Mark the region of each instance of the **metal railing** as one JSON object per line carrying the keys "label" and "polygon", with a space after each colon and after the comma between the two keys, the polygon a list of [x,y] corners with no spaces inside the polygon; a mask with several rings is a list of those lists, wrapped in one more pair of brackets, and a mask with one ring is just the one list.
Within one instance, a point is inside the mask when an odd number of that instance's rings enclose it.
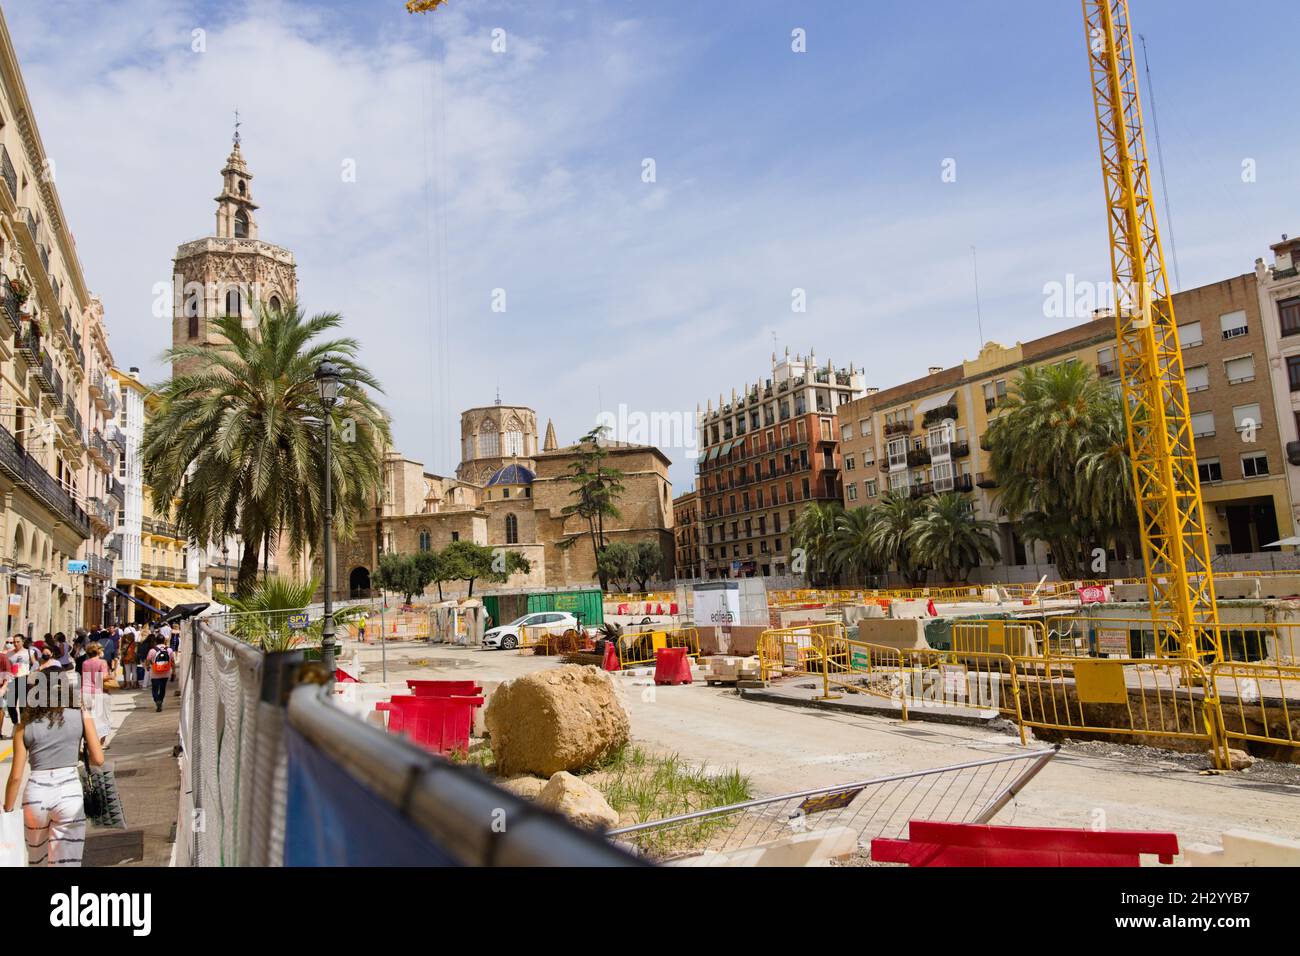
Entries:
{"label": "metal railing", "polygon": [[0,173],[8,189],[12,200],[16,202],[17,198],[17,173],[7,148],[0,144]]}
{"label": "metal railing", "polygon": [[65,520],[71,529],[83,539],[90,536],[89,519],[84,510],[78,506],[62,485],[39,464],[32,459],[7,428],[0,426],[0,469],[22,483],[56,514]]}
{"label": "metal railing", "polygon": [[978,824],[990,823],[1057,754],[1057,747],[878,777],[757,799],[612,830],[609,837],[637,850],[641,855],[662,859],[698,857],[707,864],[710,856],[753,847],[810,832],[844,828],[855,834],[858,847],[869,847],[873,838],[904,837],[912,820]]}

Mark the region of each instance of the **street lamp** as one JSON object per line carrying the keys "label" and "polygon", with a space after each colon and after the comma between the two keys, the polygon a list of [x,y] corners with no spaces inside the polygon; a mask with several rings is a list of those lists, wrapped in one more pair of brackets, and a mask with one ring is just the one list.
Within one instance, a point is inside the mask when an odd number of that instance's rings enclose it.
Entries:
{"label": "street lamp", "polygon": [[229,600],[230,593],[229,570],[228,556],[229,552],[228,546],[223,540],[223,546],[221,551],[223,558],[223,562],[225,586],[224,589],[227,600]]}
{"label": "street lamp", "polygon": [[334,654],[335,627],[333,613],[332,587],[333,577],[331,433],[332,429],[332,409],[338,399],[341,371],[338,365],[329,361],[322,361],[316,370],[315,376],[323,409],[324,447],[324,519],[323,526],[324,600],[321,659],[329,681],[333,681],[335,671]]}

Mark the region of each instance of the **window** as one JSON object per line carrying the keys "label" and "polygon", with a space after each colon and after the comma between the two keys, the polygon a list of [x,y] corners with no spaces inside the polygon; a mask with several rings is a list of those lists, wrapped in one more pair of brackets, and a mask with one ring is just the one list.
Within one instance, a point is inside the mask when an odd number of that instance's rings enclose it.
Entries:
{"label": "window", "polygon": [[200,313],[200,301],[197,293],[191,293],[186,302],[184,311],[188,321],[188,337],[193,338],[198,337],[200,329],[199,317]]}
{"label": "window", "polygon": [[1244,309],[1220,316],[1223,339],[1229,339],[1246,335],[1248,331],[1247,318]]}
{"label": "window", "polygon": [[841,429],[841,439],[845,441],[853,440],[854,435],[853,423],[845,423]]}
{"label": "window", "polygon": [[226,316],[242,316],[242,308],[241,295],[238,289],[232,289],[227,292],[226,299]]}
{"label": "window", "polygon": [[1191,424],[1193,435],[1195,438],[1214,436],[1215,432],[1214,412],[1204,412],[1202,413],[1196,413],[1191,416]]}
{"label": "window", "polygon": [[518,544],[518,524],[517,515],[513,514],[507,514],[505,521],[505,535],[507,544]]}
{"label": "window", "polygon": [[1259,426],[1262,420],[1261,415],[1261,408],[1258,402],[1233,407],[1234,426],[1239,430]]}
{"label": "window", "polygon": [[1115,374],[1117,370],[1116,357],[1116,348],[1112,346],[1098,350],[1097,355],[1097,369],[1099,377],[1107,377]]}
{"label": "window", "polygon": [[864,418],[859,421],[858,426],[858,431],[861,436],[866,437],[873,434],[873,424],[871,418]]}
{"label": "window", "polygon": [[856,501],[858,497],[858,491],[856,482],[850,482],[846,484],[847,498],[848,501]]}
{"label": "window", "polygon": [[246,211],[242,209],[236,213],[234,225],[234,234],[236,238],[247,238],[249,234],[249,219]]}
{"label": "window", "polygon": [[1196,321],[1188,324],[1178,326],[1178,336],[1180,347],[1186,349],[1201,345],[1203,341],[1200,322]]}
{"label": "window", "polygon": [[280,299],[277,295],[270,298],[268,305],[271,312],[278,312],[282,311],[282,304]]}
{"label": "window", "polygon": [[1265,477],[1269,474],[1266,453],[1253,453],[1241,456],[1243,478]]}
{"label": "window", "polygon": [[1226,376],[1230,384],[1238,384],[1253,381],[1255,377],[1255,368],[1253,355],[1226,360],[1224,364]]}
{"label": "window", "polygon": [[1286,336],[1300,333],[1300,296],[1278,301],[1279,318],[1281,335]]}
{"label": "window", "polygon": [[1198,473],[1200,482],[1204,484],[1222,481],[1222,472],[1219,458],[1209,458],[1198,460]]}
{"label": "window", "polygon": [[932,469],[932,478],[935,492],[951,491],[954,487],[953,470],[951,462],[936,463]]}
{"label": "window", "polygon": [[855,455],[845,455],[845,471],[851,471],[855,470]]}
{"label": "window", "polygon": [[460,540],[460,536],[458,531],[452,531],[451,534],[451,541],[455,542]]}
{"label": "window", "polygon": [[873,497],[877,496],[878,490],[878,484],[876,479],[869,479],[865,481],[865,492],[867,497]]}
{"label": "window", "polygon": [[500,437],[496,431],[489,430],[480,434],[478,443],[479,449],[479,457],[496,457],[499,455]]}
{"label": "window", "polygon": [[419,551],[426,552],[431,550],[431,538],[430,533],[426,530],[422,530],[419,534]]}
{"label": "window", "polygon": [[906,438],[898,438],[888,442],[887,450],[891,469],[905,467],[908,447],[908,442]]}
{"label": "window", "polygon": [[1286,358],[1288,375],[1290,386],[1290,392],[1300,391],[1300,356],[1290,356]]}
{"label": "window", "polygon": [[507,456],[518,457],[522,457],[524,453],[524,445],[523,432],[516,430],[512,430],[505,433],[505,447],[504,454]]}
{"label": "window", "polygon": [[1205,390],[1209,388],[1208,366],[1201,365],[1186,368],[1185,373],[1187,391],[1190,393]]}

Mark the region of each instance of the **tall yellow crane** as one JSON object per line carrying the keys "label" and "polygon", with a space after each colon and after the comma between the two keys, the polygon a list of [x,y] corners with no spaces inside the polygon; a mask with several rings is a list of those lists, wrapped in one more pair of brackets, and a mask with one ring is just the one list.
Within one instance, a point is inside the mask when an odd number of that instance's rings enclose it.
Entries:
{"label": "tall yellow crane", "polygon": [[1127,0],[1083,0],[1094,101],[1108,216],[1119,365],[1152,619],[1174,630],[1181,655],[1203,662],[1222,659],[1213,578],[1178,332],[1158,227],[1143,125]]}

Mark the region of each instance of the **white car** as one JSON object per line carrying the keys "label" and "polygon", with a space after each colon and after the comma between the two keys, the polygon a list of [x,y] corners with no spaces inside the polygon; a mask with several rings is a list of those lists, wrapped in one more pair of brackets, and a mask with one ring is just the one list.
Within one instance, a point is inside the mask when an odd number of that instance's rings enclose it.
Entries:
{"label": "white car", "polygon": [[570,630],[581,630],[575,615],[565,612],[534,612],[523,616],[508,624],[491,628],[484,634],[483,643],[484,648],[516,649],[521,641],[520,628],[529,628],[531,638],[541,633],[562,634]]}

